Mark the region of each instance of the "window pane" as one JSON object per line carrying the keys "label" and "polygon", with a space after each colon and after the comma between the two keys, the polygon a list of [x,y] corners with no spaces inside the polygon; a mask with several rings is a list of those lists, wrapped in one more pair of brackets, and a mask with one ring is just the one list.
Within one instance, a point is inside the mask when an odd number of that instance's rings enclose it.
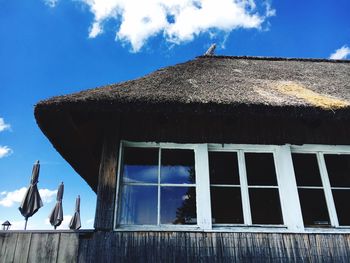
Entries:
{"label": "window pane", "polygon": [[213,221],[213,224],[243,224],[243,216],[240,187],[211,187],[211,205]]}
{"label": "window pane", "polygon": [[238,185],[240,184],[239,177],[238,167],[237,152],[209,152],[209,160],[210,182],[212,184],[225,184]]}
{"label": "window pane", "polygon": [[331,186],[336,187],[350,187],[350,155],[341,155],[329,154],[325,154],[324,157],[325,160]]}
{"label": "window pane", "polygon": [[122,180],[124,183],[131,182],[156,183],[157,183],[158,179],[158,148],[137,148],[125,147],[124,150],[123,159]]}
{"label": "window pane", "polygon": [[252,222],[254,224],[283,224],[283,221],[281,211],[278,189],[254,188],[250,188],[249,191],[250,204],[251,208]]}
{"label": "window pane", "polygon": [[266,185],[273,186],[277,185],[276,175],[274,161],[272,153],[245,153],[245,157],[246,169],[247,173],[248,185]]}
{"label": "window pane", "polygon": [[304,225],[308,227],[316,227],[329,226],[330,223],[324,192],[322,189],[298,189],[302,212],[303,217]]}
{"label": "window pane", "polygon": [[339,225],[345,225],[349,226],[350,224],[350,211],[349,206],[350,194],[350,190],[332,190],[334,200],[338,217]]}
{"label": "window pane", "polygon": [[293,153],[292,156],[293,163],[297,184],[299,186],[322,186],[322,184],[318,165],[317,158],[315,154],[305,154]]}
{"label": "window pane", "polygon": [[161,187],[161,213],[160,211],[161,224],[197,224],[196,209],[196,198],[195,187]]}
{"label": "window pane", "polygon": [[126,185],[121,188],[121,192],[119,206],[120,204],[119,223],[122,224],[157,224],[157,186],[134,186]]}
{"label": "window pane", "polygon": [[194,155],[194,150],[172,149],[161,149],[161,183],[176,183],[180,184],[189,183],[195,183]]}

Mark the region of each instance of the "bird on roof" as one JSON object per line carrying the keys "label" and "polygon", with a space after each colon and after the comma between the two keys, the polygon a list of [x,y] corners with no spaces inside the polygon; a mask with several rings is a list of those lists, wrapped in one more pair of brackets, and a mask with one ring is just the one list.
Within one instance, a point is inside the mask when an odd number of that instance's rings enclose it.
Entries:
{"label": "bird on roof", "polygon": [[214,45],[213,43],[205,53],[204,56],[213,56],[216,48],[216,44],[214,42]]}

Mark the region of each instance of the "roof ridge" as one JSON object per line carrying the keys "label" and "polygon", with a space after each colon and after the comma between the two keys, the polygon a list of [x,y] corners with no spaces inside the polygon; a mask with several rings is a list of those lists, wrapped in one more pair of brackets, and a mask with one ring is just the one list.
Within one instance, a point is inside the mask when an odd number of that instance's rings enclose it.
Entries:
{"label": "roof ridge", "polygon": [[300,58],[290,57],[292,58],[284,57],[279,57],[259,56],[235,56],[215,55],[209,56],[203,55],[195,57],[198,59],[204,59],[202,58],[211,59],[240,59],[255,60],[259,60],[280,61],[295,61],[316,62],[320,62],[341,63],[350,63],[350,60],[341,59],[335,59],[315,58]]}

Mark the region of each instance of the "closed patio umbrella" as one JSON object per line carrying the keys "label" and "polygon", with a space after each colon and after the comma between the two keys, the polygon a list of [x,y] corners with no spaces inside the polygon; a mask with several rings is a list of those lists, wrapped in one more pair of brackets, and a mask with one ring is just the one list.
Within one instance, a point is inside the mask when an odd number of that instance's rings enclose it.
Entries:
{"label": "closed patio umbrella", "polygon": [[69,224],[69,228],[73,230],[77,230],[80,229],[81,225],[80,214],[80,197],[78,194],[78,197],[76,199],[75,211],[73,216]]}
{"label": "closed patio umbrella", "polygon": [[57,194],[56,202],[55,206],[51,212],[49,216],[49,220],[51,225],[54,226],[54,230],[55,229],[62,223],[63,219],[63,210],[62,203],[64,188],[64,186],[63,181],[59,186]]}
{"label": "closed patio umbrella", "polygon": [[28,218],[35,214],[43,205],[37,186],[40,168],[40,165],[38,160],[33,166],[31,179],[30,184],[25,194],[21,204],[19,208],[20,213],[25,217],[25,227],[24,229],[26,230]]}

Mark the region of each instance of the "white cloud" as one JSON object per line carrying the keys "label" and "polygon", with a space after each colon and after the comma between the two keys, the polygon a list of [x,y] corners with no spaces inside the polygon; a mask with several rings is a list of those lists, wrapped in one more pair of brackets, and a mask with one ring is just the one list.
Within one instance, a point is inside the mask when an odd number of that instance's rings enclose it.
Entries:
{"label": "white cloud", "polygon": [[[0,144],[0,159],[9,155],[13,153],[13,150],[7,146],[1,146]],[[6,130],[11,130],[11,126],[5,122],[3,118],[0,118],[0,132],[2,132]]]}
{"label": "white cloud", "polygon": [[20,203],[27,189],[26,187],[22,187],[22,188],[15,190],[11,192],[2,192],[0,196],[1,196],[0,203],[1,206],[9,207],[13,206],[14,203]]}
{"label": "white cloud", "polygon": [[[16,203],[21,203],[27,189],[28,188],[24,187],[21,188],[10,192],[4,191],[0,193],[0,206],[9,207],[13,206]],[[43,202],[48,203],[52,202],[53,198],[56,194],[58,190],[40,189],[39,188],[39,193]]]}
{"label": "white cloud", "polygon": [[43,202],[45,203],[49,203],[53,201],[55,198],[57,194],[57,190],[51,190],[47,189],[43,188],[45,189],[39,189],[39,193]]}
{"label": "white cloud", "polygon": [[94,21],[90,28],[89,38],[94,38],[103,32],[103,25],[107,20],[114,19],[119,22],[119,27],[116,32],[116,39],[125,43],[130,43],[133,51],[136,52],[141,49],[149,38],[162,33],[166,40],[171,43],[179,44],[183,42],[192,40],[201,33],[209,33],[214,31],[218,31],[227,33],[235,29],[240,28],[248,29],[253,28],[260,29],[267,17],[275,15],[275,10],[272,9],[268,1],[263,2],[265,11],[259,12],[254,0],[161,0],[145,0],[141,1],[137,0],[80,0],[89,6],[90,10],[94,16]]}
{"label": "white cloud", "polygon": [[89,36],[89,38],[94,38],[98,35],[102,33],[103,31],[99,23],[95,22],[95,24],[94,22],[90,29]]}
{"label": "white cloud", "polygon": [[9,124],[5,123],[5,122],[3,118],[0,118],[0,132],[7,130],[10,130],[11,128],[11,126]]}
{"label": "white cloud", "polygon": [[58,0],[43,0],[46,5],[52,8],[56,6],[58,2]]}
{"label": "white cloud", "polygon": [[1,146],[0,144],[0,159],[4,157],[8,156],[13,153],[13,150],[7,146]]}
{"label": "white cloud", "polygon": [[350,48],[346,45],[343,46],[335,51],[335,52],[330,55],[330,59],[347,59],[347,58],[350,54]]}

